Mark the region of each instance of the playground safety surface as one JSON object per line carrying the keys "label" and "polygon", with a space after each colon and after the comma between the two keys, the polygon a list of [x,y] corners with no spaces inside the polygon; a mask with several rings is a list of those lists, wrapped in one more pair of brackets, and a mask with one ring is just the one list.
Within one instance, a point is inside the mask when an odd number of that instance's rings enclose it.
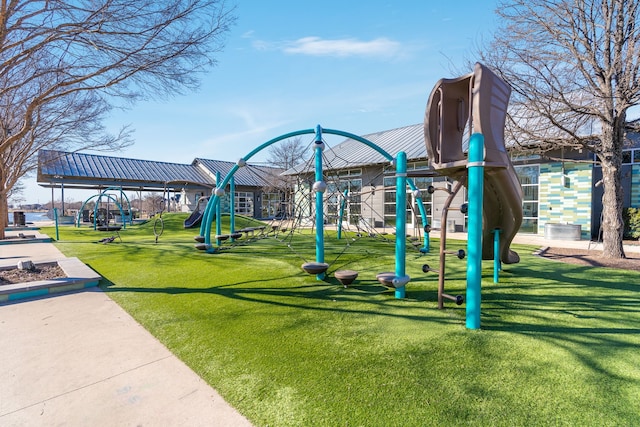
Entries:
{"label": "playground safety surface", "polygon": [[585,266],[612,268],[627,270],[640,271],[640,254],[631,250],[625,250],[626,259],[617,259],[605,258],[602,254],[602,250],[593,249],[587,250],[574,248],[548,247],[540,251],[539,255],[546,258],[567,263]]}

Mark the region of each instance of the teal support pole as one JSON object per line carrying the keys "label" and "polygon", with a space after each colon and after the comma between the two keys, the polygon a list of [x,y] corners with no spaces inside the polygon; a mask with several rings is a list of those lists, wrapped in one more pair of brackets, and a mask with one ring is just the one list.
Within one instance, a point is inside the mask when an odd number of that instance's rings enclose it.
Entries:
{"label": "teal support pole", "polygon": [[[234,176],[231,176],[229,182],[230,204],[230,234],[233,235],[235,232],[235,183]],[[236,240],[232,237],[231,242]]]}
{"label": "teal support pole", "polygon": [[[213,202],[212,204],[213,197],[214,199],[213,194],[211,194],[207,203],[204,210],[203,215],[200,226],[199,236],[200,236],[204,237],[207,228],[206,225],[206,221],[210,214],[212,207],[213,209]],[[197,204],[196,207],[197,209]]]}
{"label": "teal support pole", "polygon": [[407,171],[407,162],[406,153],[401,151],[396,158],[396,226],[395,271],[396,280],[394,280],[395,292],[395,298],[400,299],[404,298],[406,294],[406,284],[408,281],[405,270],[406,248],[406,193]]}
{"label": "teal support pole", "polygon": [[[320,125],[317,125],[314,147],[315,155],[315,181],[313,188],[316,193],[316,262],[320,263],[324,263],[324,226],[323,215],[324,211],[323,206],[323,194],[326,189],[326,184],[323,180],[322,161],[322,155],[324,147],[324,144],[322,140],[322,129]],[[325,273],[321,273],[316,275],[317,280],[323,280],[325,276]]]}
{"label": "teal support pole", "polygon": [[[216,235],[222,235],[221,228],[222,223],[221,218],[221,202],[219,202],[216,206],[215,212],[216,216]],[[216,172],[216,183],[220,183],[221,182],[220,178],[221,178],[220,172]],[[220,193],[225,189],[222,187],[218,188],[216,188],[216,193]],[[216,241],[217,246],[221,246],[221,242],[218,238]]]}
{"label": "teal support pole", "polygon": [[342,224],[344,216],[344,213],[347,201],[348,190],[346,188],[343,193],[343,198],[341,202],[339,214],[338,225],[337,235],[337,239],[340,240],[342,236]]}
{"label": "teal support pole", "polygon": [[467,249],[468,257],[467,266],[466,317],[466,328],[471,329],[480,329],[481,301],[482,238],[482,233],[484,174],[484,138],[482,134],[475,133],[470,137],[468,160],[468,193],[469,197],[468,208],[468,244]]}
{"label": "teal support pole", "polygon": [[412,190],[413,190],[421,217],[423,226],[423,246],[419,251],[424,254],[429,253],[430,249],[430,244],[429,231],[426,231],[430,228],[429,226],[427,217],[422,198],[420,195],[420,191],[415,186],[415,185],[411,179],[407,179],[407,183]]}
{"label": "teal support pole", "polygon": [[497,228],[493,230],[494,236],[494,272],[493,279],[494,283],[499,283],[499,273],[501,269],[500,252],[500,230],[501,229]]}
{"label": "teal support pole", "polygon": [[58,217],[58,213],[57,208],[54,207],[53,211],[54,217],[55,226],[56,234],[56,241],[59,241],[59,236]]}

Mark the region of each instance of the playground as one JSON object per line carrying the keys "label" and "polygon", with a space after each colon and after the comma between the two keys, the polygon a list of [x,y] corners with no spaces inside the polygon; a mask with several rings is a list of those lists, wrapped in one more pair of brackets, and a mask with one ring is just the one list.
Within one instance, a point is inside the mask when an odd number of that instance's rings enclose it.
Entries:
{"label": "playground", "polygon": [[[256,425],[522,425],[526,424],[633,425],[640,410],[639,332],[640,302],[637,296],[639,272],[587,267],[551,261],[532,254],[538,247],[515,245],[522,262],[504,267],[499,284],[492,284],[492,262],[483,262],[483,330],[472,334],[465,327],[465,308],[449,302],[443,311],[437,308],[437,275],[422,273],[422,264],[438,259],[436,254],[407,254],[407,273],[412,277],[405,299],[394,299],[394,291],[378,283],[375,273],[394,265],[393,243],[361,238],[339,257],[337,264],[360,271],[358,279],[346,288],[332,277],[322,282],[300,270],[301,258],[274,237],[259,238],[213,255],[193,249],[192,230],[182,228],[186,214],[166,214],[164,235],[155,243],[152,221],[121,230],[122,242],[96,243],[104,233],[85,228],[62,227],[57,245],[67,256],[77,256],[106,278],[100,287]],[[448,289],[454,293],[465,290],[465,262],[453,257],[448,263]],[[326,259],[333,261],[344,247],[327,243]],[[308,234],[305,256],[314,257],[314,235]],[[449,241],[450,249],[465,248],[466,241]],[[238,226],[250,226],[249,219],[238,218]],[[228,218],[223,216],[223,231],[228,231]]]}
{"label": "playground", "polygon": [[[446,227],[433,239],[423,210],[418,233],[406,233],[406,195],[411,190],[422,211],[421,197],[433,191],[418,191],[407,171],[405,153],[387,153],[365,140],[359,141],[381,154],[390,163],[395,181],[395,227],[391,233],[343,227],[341,203],[330,192],[340,192],[323,171],[324,132],[359,138],[353,134],[319,127],[293,132],[263,143],[238,162],[225,177],[216,177],[217,186],[200,215],[200,230],[184,228],[195,221],[186,213],[161,213],[145,223],[102,227],[59,227],[43,229],[65,255],[78,257],[102,276],[101,288],[255,425],[298,426],[366,425],[371,426],[478,425],[634,425],[640,412],[640,300],[637,295],[640,272],[563,263],[539,255],[540,248],[513,243],[522,219],[522,193],[501,138],[509,90],[479,65],[471,75],[439,81],[430,98],[425,119],[425,138],[433,172],[469,186],[468,206],[452,207],[451,202],[462,184],[450,190],[440,224],[447,224],[447,209],[463,209],[469,220],[467,240],[447,239]],[[221,201],[228,194],[234,207],[233,176],[254,154],[281,139],[311,133],[314,158],[306,171],[312,178],[303,195],[293,199],[309,201],[308,206],[289,210],[308,213],[304,225],[289,216],[271,224],[223,210]],[[338,220],[327,220],[324,202],[332,200]],[[470,114],[477,108],[492,114]],[[464,125],[472,120],[474,133]]]}

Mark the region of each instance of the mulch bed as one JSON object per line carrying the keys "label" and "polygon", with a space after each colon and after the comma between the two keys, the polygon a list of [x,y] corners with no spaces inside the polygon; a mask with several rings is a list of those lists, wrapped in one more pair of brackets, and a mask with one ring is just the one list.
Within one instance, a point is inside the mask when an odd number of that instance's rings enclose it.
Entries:
{"label": "mulch bed", "polygon": [[628,270],[640,271],[640,254],[634,252],[626,253],[627,259],[612,259],[604,257],[601,250],[587,250],[549,247],[543,250],[538,254],[542,257],[562,262],[585,266],[604,267]]}
{"label": "mulch bed", "polygon": [[35,268],[30,270],[25,269],[21,270],[17,268],[4,270],[0,270],[0,286],[3,285],[44,280],[48,280],[60,278],[65,278],[66,276],[63,270],[56,264],[50,265],[35,266]]}

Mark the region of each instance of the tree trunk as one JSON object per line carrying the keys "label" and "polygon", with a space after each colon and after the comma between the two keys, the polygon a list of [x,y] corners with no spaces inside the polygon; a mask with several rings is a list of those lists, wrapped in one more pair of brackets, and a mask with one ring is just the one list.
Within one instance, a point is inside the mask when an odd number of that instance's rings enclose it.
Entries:
{"label": "tree trunk", "polygon": [[623,216],[622,157],[622,150],[624,138],[624,122],[626,117],[623,115],[608,126],[603,125],[602,138],[602,150],[601,161],[604,189],[602,202],[603,206],[603,256],[607,258],[626,258],[624,251],[623,242],[624,225]]}
{"label": "tree trunk", "polygon": [[5,229],[8,225],[8,201],[7,196],[4,190],[3,191],[4,185],[0,189],[0,240],[4,240],[6,236],[5,233]]}

